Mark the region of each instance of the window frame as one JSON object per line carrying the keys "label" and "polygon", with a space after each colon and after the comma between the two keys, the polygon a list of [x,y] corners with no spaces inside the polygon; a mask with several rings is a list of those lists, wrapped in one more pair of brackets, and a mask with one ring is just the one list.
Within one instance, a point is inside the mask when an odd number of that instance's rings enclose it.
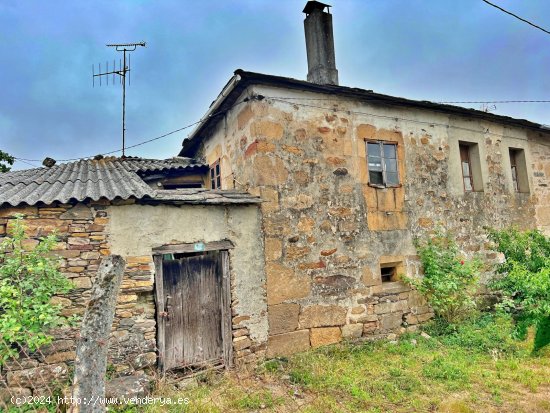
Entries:
{"label": "window frame", "polygon": [[[375,140],[369,139],[365,139],[366,162],[368,179],[368,185],[372,187],[379,188],[398,188],[402,186],[400,173],[399,168],[399,157],[398,155],[399,145],[397,141]],[[382,179],[383,183],[381,184],[371,182],[370,172],[369,165],[369,154],[368,145],[371,144],[378,144],[380,149],[380,156],[382,167]],[[395,149],[395,158],[396,168],[395,172],[397,177],[397,183],[395,184],[387,182],[386,159],[395,159],[393,158],[386,158],[384,155],[384,145],[393,145]],[[372,171],[375,172],[380,172],[378,171]]]}
{"label": "window frame", "polygon": [[[459,143],[460,166],[461,170],[463,188],[465,192],[475,192],[476,190],[473,175],[471,156],[471,146],[463,143]],[[464,175],[464,170],[463,163],[467,162],[469,175],[467,176]],[[467,189],[465,182],[467,178],[470,183],[470,188],[472,189]],[[463,149],[467,156],[466,160],[463,159]]]}
{"label": "window frame", "polygon": [[509,148],[510,164],[511,168],[512,180],[512,185],[514,192],[518,193],[521,192],[520,187],[520,185],[518,175],[518,169],[517,160],[518,150],[513,148]]}
{"label": "window frame", "polygon": [[211,165],[210,166],[209,171],[210,189],[215,190],[217,190],[221,189],[221,170],[220,159],[218,159]]}
{"label": "window frame", "polygon": [[[508,152],[510,164],[511,184],[512,193],[519,194],[527,194],[531,193],[531,184],[529,180],[528,166],[526,149],[522,147],[510,146],[508,148]],[[514,181],[514,169],[516,177]]]}

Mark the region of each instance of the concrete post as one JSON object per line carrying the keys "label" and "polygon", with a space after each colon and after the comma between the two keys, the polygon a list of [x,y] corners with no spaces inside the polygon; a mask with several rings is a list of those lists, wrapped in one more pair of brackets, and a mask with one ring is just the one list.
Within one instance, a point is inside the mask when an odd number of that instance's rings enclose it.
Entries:
{"label": "concrete post", "polygon": [[73,403],[69,409],[69,413],[96,413],[105,412],[106,407],[102,400],[105,396],[105,379],[107,364],[107,353],[110,334],[113,322],[117,298],[123,274],[125,263],[122,257],[115,255],[105,258],[101,261],[95,282],[92,288],[91,297],[82,321],[79,341],[77,345],[72,395],[73,399],[79,401]]}

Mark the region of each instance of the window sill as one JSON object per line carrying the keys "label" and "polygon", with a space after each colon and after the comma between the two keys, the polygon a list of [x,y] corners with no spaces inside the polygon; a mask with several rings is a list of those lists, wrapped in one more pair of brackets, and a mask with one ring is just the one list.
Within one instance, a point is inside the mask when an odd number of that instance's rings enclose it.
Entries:
{"label": "window sill", "polygon": [[390,185],[386,186],[382,185],[379,185],[368,183],[368,186],[377,189],[387,189],[400,188],[404,185],[401,184],[395,185]]}
{"label": "window sill", "polygon": [[396,280],[386,281],[381,283],[382,286],[386,286],[389,288],[394,287],[399,284],[401,283],[401,284],[403,283],[402,280],[398,279],[394,279]]}
{"label": "window sill", "polygon": [[373,287],[373,294],[398,294],[403,292],[407,292],[411,290],[410,286],[401,280],[394,280],[396,281],[384,282],[379,284]]}

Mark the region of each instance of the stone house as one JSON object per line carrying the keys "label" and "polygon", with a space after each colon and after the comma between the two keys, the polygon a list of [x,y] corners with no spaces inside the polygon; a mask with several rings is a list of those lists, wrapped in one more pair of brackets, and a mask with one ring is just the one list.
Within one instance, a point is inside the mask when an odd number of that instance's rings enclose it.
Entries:
{"label": "stone house", "polygon": [[[65,296],[55,297],[55,302],[62,305],[63,315],[84,314],[101,257],[110,254],[119,254],[126,260],[126,267],[116,308],[114,323],[109,344],[109,362],[119,374],[128,374],[157,365],[163,371],[182,366],[195,366],[202,363],[230,366],[239,355],[239,347],[251,342],[265,343],[268,332],[266,313],[264,264],[260,223],[259,198],[239,191],[204,189],[207,166],[182,157],[164,160],[150,160],[138,158],[110,158],[86,160],[43,168],[0,174],[0,239],[8,234],[14,218],[19,214],[23,215],[28,238],[25,242],[30,249],[37,244],[39,238],[55,231],[59,239],[54,252],[61,258],[61,270],[74,284],[75,288]],[[79,328],[65,328],[54,330],[55,342],[36,353],[8,363],[0,371],[0,394],[7,385],[10,389],[6,394],[41,394],[55,382],[64,380],[74,359]],[[247,315],[247,329],[232,329],[231,311]],[[186,281],[185,288],[177,288],[182,279]],[[187,268],[193,268],[192,274],[184,274]],[[233,337],[238,337],[240,341],[233,344]]]}
{"label": "stone house", "polygon": [[[484,227],[520,226],[550,232],[550,160],[549,131],[541,124],[459,107],[405,99],[338,85],[331,17],[323,3],[309,1],[304,11],[309,72],[306,81],[237,70],[191,135],[183,143],[179,156],[165,161],[134,158],[104,158],[0,175],[0,236],[5,235],[16,212],[24,213],[32,245],[38,237],[55,229],[61,237],[57,252],[63,259],[63,272],[75,282],[76,290],[58,299],[67,314],[83,312],[100,256],[111,253],[123,255],[127,264],[110,343],[110,359],[119,373],[129,373],[156,365],[162,370],[215,364],[227,366],[301,351],[346,339],[380,337],[412,330],[432,315],[426,303],[400,280],[401,275],[422,275],[413,240],[441,226],[454,231],[465,254],[478,253],[488,261],[497,259],[486,240]],[[74,355],[76,330],[57,331],[58,340],[25,365],[9,365],[0,373],[10,387],[29,389],[36,374],[63,377]]]}
{"label": "stone house", "polygon": [[487,242],[485,227],[518,226],[522,228],[538,228],[550,234],[550,158],[549,129],[540,124],[460,107],[406,99],[338,85],[332,29],[332,18],[327,5],[312,0],[306,4],[304,24],[309,71],[307,81],[237,70],[208,111],[203,121],[183,143],[180,155],[204,160],[211,168],[213,188],[245,190],[262,198],[261,206],[269,325],[267,356],[282,355],[350,338],[384,335],[411,329],[432,316],[429,309],[416,293],[399,281],[400,275],[418,276],[421,272],[413,241],[440,226],[454,231],[465,254],[476,253],[489,262],[497,258]]}

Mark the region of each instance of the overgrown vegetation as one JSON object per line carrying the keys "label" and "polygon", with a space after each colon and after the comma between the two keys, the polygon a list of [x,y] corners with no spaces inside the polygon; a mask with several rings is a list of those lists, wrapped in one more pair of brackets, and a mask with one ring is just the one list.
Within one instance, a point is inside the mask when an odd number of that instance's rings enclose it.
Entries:
{"label": "overgrown vegetation", "polygon": [[512,315],[517,323],[515,332],[518,338],[525,338],[529,326],[533,325],[536,329],[534,344],[534,352],[550,343],[550,238],[535,230],[521,232],[516,229],[497,230],[490,231],[490,237],[495,243],[498,251],[504,254],[505,261],[497,267],[498,275],[491,284],[492,288],[502,295],[500,307]]}
{"label": "overgrown vegetation", "polygon": [[57,242],[55,234],[40,239],[36,246],[29,246],[25,239],[25,231],[21,216],[12,221],[11,234],[0,243],[0,366],[9,358],[17,355],[21,348],[33,351],[41,346],[49,343],[52,337],[48,333],[49,329],[63,323],[66,319],[59,315],[60,306],[51,303],[52,296],[68,292],[73,284],[59,272],[58,261],[51,252]]}
{"label": "overgrown vegetation", "polygon": [[[422,327],[423,333],[406,333],[397,342],[379,341],[359,344],[345,343],[326,347],[287,358],[268,360],[251,373],[233,372],[217,378],[210,377],[194,388],[180,392],[165,384],[158,387],[155,396],[186,397],[191,401],[189,405],[170,408],[154,405],[147,408],[148,412],[172,411],[197,412],[230,412],[259,411],[318,413],[327,412],[400,412],[423,411],[472,412],[482,411],[499,412],[550,412],[550,348],[532,354],[530,347],[540,348],[550,334],[545,326],[549,326],[548,260],[550,256],[550,243],[537,231],[524,233],[508,230],[490,234],[507,261],[498,268],[499,277],[492,285],[503,299],[493,312],[480,312],[476,310],[475,300],[481,266],[480,260],[463,257],[450,234],[438,233],[427,241],[418,244],[418,251],[424,267],[424,278],[406,280],[426,297],[436,314],[434,320]],[[536,334],[531,334],[530,325],[536,326]]]}
{"label": "overgrown vegetation", "polygon": [[[338,344],[284,358],[269,360],[257,366],[255,371],[234,371],[221,375],[210,372],[198,377],[196,385],[181,391],[167,381],[159,381],[153,397],[162,397],[164,401],[146,405],[109,407],[111,412],[167,412],[212,413],[264,411],[269,412],[300,412],[304,413],[445,411],[450,412],[550,412],[550,346],[544,348],[550,340],[550,239],[536,231],[502,230],[489,233],[498,251],[504,253],[505,261],[497,267],[498,276],[491,286],[501,299],[493,312],[482,313],[476,310],[475,299],[481,265],[480,260],[463,257],[451,235],[440,232],[417,246],[424,269],[424,278],[406,280],[426,297],[436,314],[434,320],[422,327],[423,333],[406,333],[397,340]],[[5,274],[26,274],[44,269],[45,264],[38,265],[39,258],[48,256],[55,239],[50,236],[32,251],[26,253],[22,247],[23,232],[18,221],[9,245],[2,244],[0,253],[9,250],[15,258],[19,254],[30,261],[9,264],[10,271],[5,273],[6,259],[0,265],[0,294],[4,294]],[[190,404],[165,404],[167,396],[173,400],[188,398]],[[53,305],[51,317],[45,324],[53,325],[57,316]],[[51,261],[45,273],[59,274]],[[53,294],[53,287],[48,294],[42,294],[44,306]],[[64,291],[69,287],[61,283],[54,294]],[[0,330],[4,320],[0,315]]]}
{"label": "overgrown vegetation", "polygon": [[[482,411],[506,413],[534,411],[539,412],[550,411],[548,392],[550,384],[550,358],[542,353],[534,358],[529,351],[530,341],[522,342],[509,340],[512,324],[509,316],[501,318],[484,315],[471,321],[463,321],[461,329],[442,331],[438,325],[430,325],[429,332],[435,334],[429,339],[417,333],[402,335],[397,344],[384,341],[334,345],[284,358],[270,360],[260,365],[252,372],[235,371],[222,375],[205,375],[195,387],[179,390],[162,381],[154,395],[173,398],[186,397],[191,401],[188,405],[163,406],[157,404],[144,407],[111,409],[121,411],[212,413],[239,412],[299,412],[304,413],[371,412],[475,412]],[[507,337],[507,345],[498,341]]]}
{"label": "overgrown vegetation", "polygon": [[474,295],[478,286],[478,272],[481,267],[481,262],[477,259],[468,259],[460,254],[458,247],[451,234],[438,231],[435,235],[424,241],[417,241],[417,250],[424,269],[424,276],[418,279],[406,277],[405,281],[414,286],[428,301],[436,316],[450,323],[455,323],[466,318],[475,308]]}
{"label": "overgrown vegetation", "polygon": [[435,319],[423,327],[424,330],[443,344],[448,346],[469,349],[476,352],[500,356],[511,355],[515,355],[521,347],[519,342],[513,337],[514,323],[510,315],[500,312],[494,313],[479,313],[474,316],[471,316],[469,320],[455,324],[449,324],[441,319]]}

